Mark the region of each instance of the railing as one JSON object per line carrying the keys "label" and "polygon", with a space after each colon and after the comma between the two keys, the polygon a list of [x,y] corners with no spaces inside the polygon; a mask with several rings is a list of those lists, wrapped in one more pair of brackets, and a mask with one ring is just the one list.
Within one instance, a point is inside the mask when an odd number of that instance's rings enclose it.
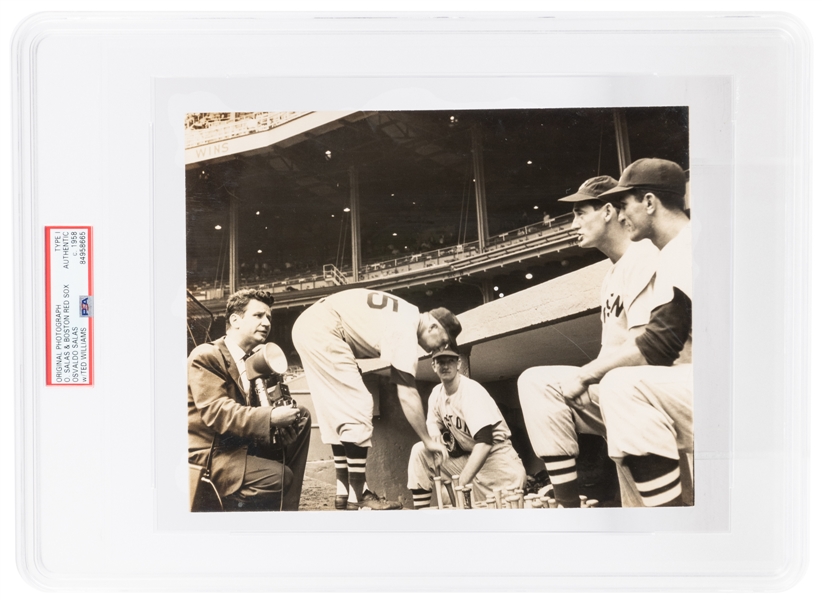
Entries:
{"label": "railing", "polygon": [[477,241],[395,259],[366,265],[361,275],[363,280],[374,280],[390,275],[424,269],[457,262],[481,255],[485,256],[507,249],[514,251],[535,241],[541,242],[554,237],[564,237],[568,235],[567,227],[573,220],[573,213],[568,213],[549,220],[536,223],[490,237],[484,252],[480,252],[479,242]]}
{"label": "railing", "polygon": [[[360,272],[360,281],[373,281],[397,275],[452,265],[457,266],[464,262],[470,262],[479,257],[490,260],[504,259],[505,255],[518,253],[533,247],[540,247],[547,242],[566,242],[571,235],[569,227],[573,220],[573,213],[568,213],[554,218],[525,226],[490,237],[484,252],[480,252],[478,241],[453,246],[364,265]],[[323,274],[309,274],[284,280],[264,282],[256,281],[250,284],[273,293],[296,292],[348,284],[353,278],[351,271],[344,272],[329,264],[323,266]],[[218,296],[218,292],[204,290],[199,293],[209,299]]]}
{"label": "railing", "polygon": [[187,325],[190,343],[189,345],[190,349],[211,340],[210,331],[215,319],[213,313],[200,302],[191,292],[187,291]]}
{"label": "railing", "polygon": [[327,264],[323,266],[323,276],[324,280],[334,285],[346,285],[348,281],[345,275],[333,264]]}

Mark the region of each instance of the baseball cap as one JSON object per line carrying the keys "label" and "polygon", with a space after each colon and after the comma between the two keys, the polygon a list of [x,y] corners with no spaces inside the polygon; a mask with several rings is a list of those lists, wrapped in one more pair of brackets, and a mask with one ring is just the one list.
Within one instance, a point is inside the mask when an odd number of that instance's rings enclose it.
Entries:
{"label": "baseball cap", "polygon": [[456,351],[458,347],[456,341],[457,336],[461,333],[462,327],[455,315],[449,310],[443,307],[439,307],[429,311],[429,314],[437,320],[446,332],[449,338],[448,348]]}
{"label": "baseball cap", "polygon": [[558,202],[576,202],[597,201],[600,195],[616,186],[617,182],[613,177],[606,175],[591,178],[587,180],[581,185],[576,193],[559,199]]}
{"label": "baseball cap", "polygon": [[601,194],[601,197],[615,195],[630,191],[636,188],[645,188],[654,191],[660,191],[669,192],[684,196],[686,187],[686,174],[678,164],[664,159],[652,158],[642,158],[629,165],[623,172],[616,187]]}
{"label": "baseball cap", "polygon": [[456,352],[450,349],[450,347],[446,347],[435,352],[432,356],[432,360],[440,357],[447,356],[459,358],[459,354]]}

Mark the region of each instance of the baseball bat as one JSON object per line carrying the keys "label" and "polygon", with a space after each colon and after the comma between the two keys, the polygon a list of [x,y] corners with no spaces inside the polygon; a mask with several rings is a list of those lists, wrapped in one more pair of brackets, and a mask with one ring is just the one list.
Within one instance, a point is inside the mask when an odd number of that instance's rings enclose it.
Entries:
{"label": "baseball bat", "polygon": [[442,481],[441,472],[440,467],[436,467],[436,473],[433,479],[438,509],[443,511]]}
{"label": "baseball bat", "polygon": [[495,488],[493,491],[495,499],[496,507],[498,509],[502,509],[503,507],[502,500],[502,489],[500,488]]}
{"label": "baseball bat", "polygon": [[455,487],[455,491],[457,502],[457,509],[465,509],[464,500],[463,487],[458,485]]}
{"label": "baseball bat", "polygon": [[496,500],[495,495],[491,494],[486,496],[486,504],[489,509],[496,509],[500,507],[496,504]]}
{"label": "baseball bat", "polygon": [[443,484],[449,497],[451,508],[456,508],[456,500],[454,492],[450,480],[443,480]]}
{"label": "baseball bat", "polygon": [[471,494],[473,485],[469,483],[463,487],[463,494],[464,498],[463,507],[466,509],[471,509],[472,507]]}
{"label": "baseball bat", "polygon": [[461,486],[459,486],[459,475],[452,475],[452,485],[456,499],[455,507],[461,509],[465,507],[462,505],[461,490]]}
{"label": "baseball bat", "polygon": [[435,489],[438,510],[443,510],[442,482],[442,478],[436,475],[433,480]]}

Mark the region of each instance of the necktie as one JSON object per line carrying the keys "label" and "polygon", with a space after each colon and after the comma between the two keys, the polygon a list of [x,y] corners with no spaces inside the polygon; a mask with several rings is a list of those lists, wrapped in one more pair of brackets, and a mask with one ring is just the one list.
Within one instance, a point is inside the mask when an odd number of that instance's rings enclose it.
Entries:
{"label": "necktie", "polygon": [[243,386],[244,391],[247,397],[249,397],[250,387],[250,382],[246,374],[245,360],[253,355],[253,352],[247,352],[242,358],[240,369],[240,376],[241,382]]}

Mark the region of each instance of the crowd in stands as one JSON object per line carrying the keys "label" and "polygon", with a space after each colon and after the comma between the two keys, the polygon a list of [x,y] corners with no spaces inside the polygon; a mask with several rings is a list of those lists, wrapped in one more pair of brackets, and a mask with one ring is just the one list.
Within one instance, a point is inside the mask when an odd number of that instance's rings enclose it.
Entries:
{"label": "crowd in stands", "polygon": [[[386,245],[387,252],[377,256],[371,256],[363,267],[362,275],[368,279],[396,273],[409,268],[423,268],[452,261],[479,252],[479,243],[475,241],[464,244],[455,244],[456,237],[452,231],[434,234],[419,235],[411,241],[413,246],[400,243]],[[240,286],[248,286],[282,288],[275,291],[291,291],[324,286],[323,268],[316,260],[302,261],[289,258],[278,266],[273,266],[266,261],[255,260],[240,263]],[[564,215],[554,218],[546,214],[542,221],[524,226],[517,229],[492,236],[488,241],[487,249],[513,246],[528,240],[532,234],[554,230],[558,233],[563,232],[572,219],[572,215]],[[214,281],[203,278],[195,279],[190,273],[188,289],[195,291],[214,287]],[[337,267],[341,271],[350,273],[351,263],[345,263]],[[329,265],[335,261],[329,260]]]}

